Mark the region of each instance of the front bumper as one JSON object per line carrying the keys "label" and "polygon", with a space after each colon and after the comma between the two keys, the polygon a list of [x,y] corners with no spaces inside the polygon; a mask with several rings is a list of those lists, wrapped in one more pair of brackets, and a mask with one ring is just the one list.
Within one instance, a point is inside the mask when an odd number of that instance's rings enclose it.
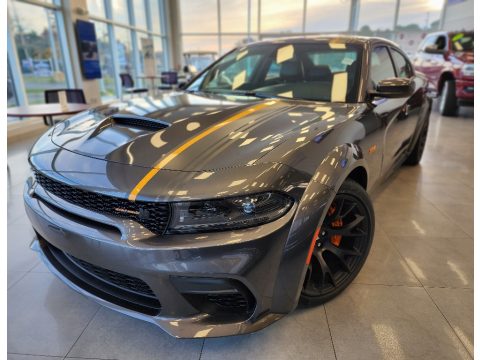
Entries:
{"label": "front bumper", "polygon": [[[271,223],[258,227],[235,231],[189,235],[154,236],[134,221],[98,214],[72,204],[45,192],[39,185],[34,186],[30,179],[25,186],[24,198],[27,214],[37,234],[31,247],[38,251],[42,259],[54,274],[75,290],[108,307],[134,317],[154,323],[173,336],[190,338],[224,336],[252,332],[267,326],[295,308],[298,298],[287,297],[273,301],[280,263],[296,210],[295,206],[283,217]],[[225,283],[251,299],[248,313],[207,311],[197,306],[186,293],[190,291],[194,294],[232,290]],[[93,270],[80,276],[74,271],[75,265],[73,258],[109,272],[114,276],[124,276],[129,281],[141,280],[155,296],[140,299],[134,307],[137,294],[125,293],[117,289],[115,282],[106,286]],[[222,285],[209,288],[212,281],[194,283],[196,279],[218,279]],[[192,289],[188,289],[188,281],[179,286],[177,279],[189,279]]]}
{"label": "front bumper", "polygon": [[456,85],[456,95],[458,100],[464,104],[469,104],[469,103],[473,104],[474,98],[474,82],[473,78],[469,79],[457,79],[455,83]]}

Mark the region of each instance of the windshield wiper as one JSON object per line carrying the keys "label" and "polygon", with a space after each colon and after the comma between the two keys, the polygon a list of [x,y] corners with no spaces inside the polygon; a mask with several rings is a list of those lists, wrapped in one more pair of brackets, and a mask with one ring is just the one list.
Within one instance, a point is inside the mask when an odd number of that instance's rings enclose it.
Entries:
{"label": "windshield wiper", "polygon": [[244,91],[231,91],[224,94],[244,96],[255,97],[264,99],[273,98],[278,98],[278,96],[271,94],[253,91],[251,90],[248,90]]}
{"label": "windshield wiper", "polygon": [[214,94],[216,93],[211,91],[205,90],[197,90],[185,89],[182,91],[192,94]]}
{"label": "windshield wiper", "polygon": [[246,91],[242,93],[246,96],[250,96],[260,98],[270,98],[277,97],[277,96],[270,94],[263,93],[259,92],[251,91]]}
{"label": "windshield wiper", "polygon": [[246,96],[250,97],[254,97],[263,99],[274,98],[282,98],[281,96],[277,96],[277,95],[259,92],[254,91],[250,90],[244,91],[225,91],[203,90],[188,90],[187,88],[186,92],[193,93],[198,93],[222,95],[224,96],[227,95]]}

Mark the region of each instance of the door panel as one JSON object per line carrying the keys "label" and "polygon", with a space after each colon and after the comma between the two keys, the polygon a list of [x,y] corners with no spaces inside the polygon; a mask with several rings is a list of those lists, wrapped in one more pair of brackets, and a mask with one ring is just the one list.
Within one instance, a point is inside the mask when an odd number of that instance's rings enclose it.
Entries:
{"label": "door panel", "polygon": [[[410,115],[410,108],[408,103],[409,97],[404,98],[377,98],[372,102],[375,107],[373,111],[385,128],[385,133],[383,142],[383,151],[382,174],[385,174],[394,164],[396,160],[401,155],[408,144],[408,122]],[[372,50],[370,69],[371,86],[375,87],[380,80],[396,77],[396,71],[387,46],[378,46]]]}
{"label": "door panel", "polygon": [[390,48],[390,52],[395,66],[397,77],[413,79],[415,87],[413,94],[409,97],[404,98],[405,102],[399,116],[398,121],[400,125],[403,139],[408,140],[413,136],[419,120],[419,116],[424,94],[423,81],[416,77],[414,75],[411,63],[405,56],[394,48]]}

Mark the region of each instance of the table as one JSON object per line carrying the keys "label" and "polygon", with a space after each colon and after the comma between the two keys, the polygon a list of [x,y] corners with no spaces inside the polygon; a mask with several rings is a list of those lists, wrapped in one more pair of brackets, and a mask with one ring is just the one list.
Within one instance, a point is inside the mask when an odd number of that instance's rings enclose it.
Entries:
{"label": "table", "polygon": [[43,117],[45,125],[53,125],[53,121],[52,117],[62,115],[70,115],[78,113],[87,110],[91,108],[91,106],[87,104],[68,103],[64,108],[58,103],[52,103],[50,104],[46,104],[30,105],[15,107],[7,108],[7,116],[23,118],[24,117]]}
{"label": "table", "polygon": [[163,77],[160,75],[138,75],[137,78],[140,79],[145,80],[149,80],[150,84],[150,86],[147,85],[146,87],[148,88],[150,95],[155,95],[156,93],[156,91],[155,80],[160,79]]}

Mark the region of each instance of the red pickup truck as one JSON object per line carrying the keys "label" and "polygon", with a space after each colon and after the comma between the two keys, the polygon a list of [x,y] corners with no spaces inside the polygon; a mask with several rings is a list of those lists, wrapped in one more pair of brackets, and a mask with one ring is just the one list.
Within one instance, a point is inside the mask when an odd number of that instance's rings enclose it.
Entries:
{"label": "red pickup truck", "polygon": [[470,106],[474,104],[474,32],[437,32],[427,35],[420,45],[413,61],[415,69],[425,74],[437,93],[440,97],[439,109],[441,114],[447,116],[455,116],[460,105]]}

